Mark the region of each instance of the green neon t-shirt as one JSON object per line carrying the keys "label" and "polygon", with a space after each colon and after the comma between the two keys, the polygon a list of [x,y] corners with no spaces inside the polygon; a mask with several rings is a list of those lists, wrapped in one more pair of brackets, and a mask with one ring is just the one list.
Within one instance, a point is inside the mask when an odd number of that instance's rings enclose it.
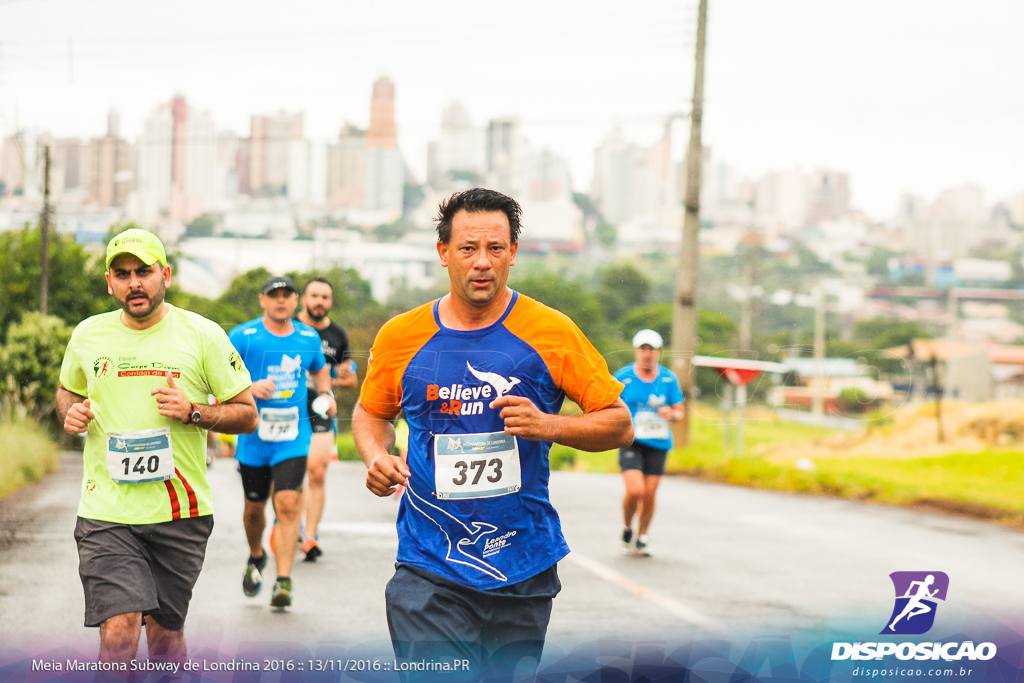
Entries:
{"label": "green neon t-shirt", "polygon": [[[206,475],[206,430],[159,415],[153,389],[167,385],[166,372],[173,372],[174,383],[189,401],[206,405],[211,394],[223,403],[251,386],[250,374],[220,326],[197,314],[171,306],[162,321],[147,330],[133,330],[120,323],[121,310],[94,316],[78,324],[66,349],[59,380],[68,391],[87,397],[95,419],[90,423],[85,447],[82,492],[78,513],[80,517],[118,523],[147,524],[212,514],[212,495]],[[138,433],[149,434],[161,428],[169,428],[175,476],[167,480],[138,483],[117,483],[112,479],[108,459],[108,434]],[[144,471],[146,462],[136,463],[131,458],[122,473],[117,463],[114,479],[133,469]]]}

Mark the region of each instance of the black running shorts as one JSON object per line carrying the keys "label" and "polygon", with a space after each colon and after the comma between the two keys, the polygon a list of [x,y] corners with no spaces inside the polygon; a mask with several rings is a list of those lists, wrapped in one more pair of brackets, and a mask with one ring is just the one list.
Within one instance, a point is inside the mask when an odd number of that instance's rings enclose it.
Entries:
{"label": "black running shorts", "polygon": [[618,458],[620,469],[624,472],[628,470],[640,470],[644,475],[653,476],[663,476],[667,458],[667,451],[651,447],[635,441],[629,448],[620,449]]}
{"label": "black running shorts", "polygon": [[541,656],[554,598],[561,588],[555,565],[524,581],[492,590],[479,590],[462,585],[423,569],[398,563],[395,574],[387,585],[385,594],[388,625],[397,658],[407,661],[459,662],[459,668],[439,680],[479,680],[492,677],[496,680],[512,679],[512,672],[534,672]]}
{"label": "black running shorts", "polygon": [[335,417],[323,417],[313,409],[312,403],[318,396],[310,393],[307,400],[307,406],[310,424],[314,434],[332,432],[336,432]]}
{"label": "black running shorts", "polygon": [[195,584],[203,566],[208,539],[215,524],[211,515],[151,524],[125,524],[78,518],[74,534],[78,547],[80,564],[79,571],[85,594],[85,627],[97,627],[111,617],[137,612],[150,616],[161,626],[170,630],[179,630],[183,628]]}
{"label": "black running shorts", "polygon": [[290,490],[301,491],[306,471],[307,456],[302,456],[287,459],[272,466],[250,466],[238,463],[246,499],[255,502],[266,501],[269,497],[272,483],[276,492]]}

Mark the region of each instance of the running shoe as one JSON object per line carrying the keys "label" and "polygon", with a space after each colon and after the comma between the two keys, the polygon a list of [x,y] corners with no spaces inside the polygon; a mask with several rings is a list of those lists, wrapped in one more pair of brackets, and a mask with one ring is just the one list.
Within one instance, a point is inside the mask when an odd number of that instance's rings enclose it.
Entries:
{"label": "running shoe", "polygon": [[625,527],[622,532],[621,538],[622,540],[622,548],[623,552],[631,552],[633,549],[632,540],[633,542],[633,530],[629,527]]}
{"label": "running shoe", "polygon": [[292,579],[279,577],[276,581],[273,587],[272,594],[270,602],[270,606],[280,608],[289,607],[292,603]]}
{"label": "running shoe", "polygon": [[323,553],[322,547],[317,538],[306,537],[302,543],[301,550],[305,555],[304,562],[315,562]]}
{"label": "running shoe", "polygon": [[254,597],[260,592],[263,580],[261,572],[265,568],[267,560],[266,551],[259,559],[250,557],[247,562],[245,571],[243,577],[242,585],[244,594],[249,597]]}
{"label": "running shoe", "polygon": [[650,552],[648,546],[648,535],[641,535],[637,537],[635,546],[636,548],[636,555],[644,557],[650,557]]}

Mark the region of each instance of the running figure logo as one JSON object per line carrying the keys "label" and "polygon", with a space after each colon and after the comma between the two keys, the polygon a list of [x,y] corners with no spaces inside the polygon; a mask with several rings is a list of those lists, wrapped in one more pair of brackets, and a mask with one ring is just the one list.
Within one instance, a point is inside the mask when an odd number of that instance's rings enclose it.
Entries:
{"label": "running figure logo", "polygon": [[924,634],[932,627],[936,614],[937,600],[945,601],[950,578],[943,572],[903,571],[890,574],[896,594],[894,609],[886,626],[879,634],[892,634],[915,635]]}

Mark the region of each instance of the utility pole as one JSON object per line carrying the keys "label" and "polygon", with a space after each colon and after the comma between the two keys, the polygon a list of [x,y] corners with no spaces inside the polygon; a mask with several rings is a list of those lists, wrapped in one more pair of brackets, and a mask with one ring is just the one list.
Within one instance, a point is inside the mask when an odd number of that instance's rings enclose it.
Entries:
{"label": "utility pole", "polygon": [[825,331],[826,295],[823,287],[820,285],[814,290],[815,308],[814,331],[814,348],[816,383],[813,395],[812,414],[820,419],[824,413],[825,375],[824,367],[825,349]]}
{"label": "utility pole", "polygon": [[50,258],[50,217],[51,211],[50,200],[51,150],[50,145],[44,145],[44,183],[43,206],[40,218],[41,240],[41,273],[40,310],[43,315],[48,315],[48,301]]}
{"label": "utility pole", "polygon": [[[684,204],[684,215],[679,262],[674,293],[672,335],[673,345],[670,366],[677,375],[685,397],[691,398],[694,384],[691,360],[696,351],[697,336],[696,313],[699,264],[700,197],[703,149],[701,135],[707,0],[699,0],[692,109],[690,117],[691,129],[686,159],[686,182]],[[683,403],[684,416],[674,431],[675,441],[679,447],[689,444],[691,400]]]}

